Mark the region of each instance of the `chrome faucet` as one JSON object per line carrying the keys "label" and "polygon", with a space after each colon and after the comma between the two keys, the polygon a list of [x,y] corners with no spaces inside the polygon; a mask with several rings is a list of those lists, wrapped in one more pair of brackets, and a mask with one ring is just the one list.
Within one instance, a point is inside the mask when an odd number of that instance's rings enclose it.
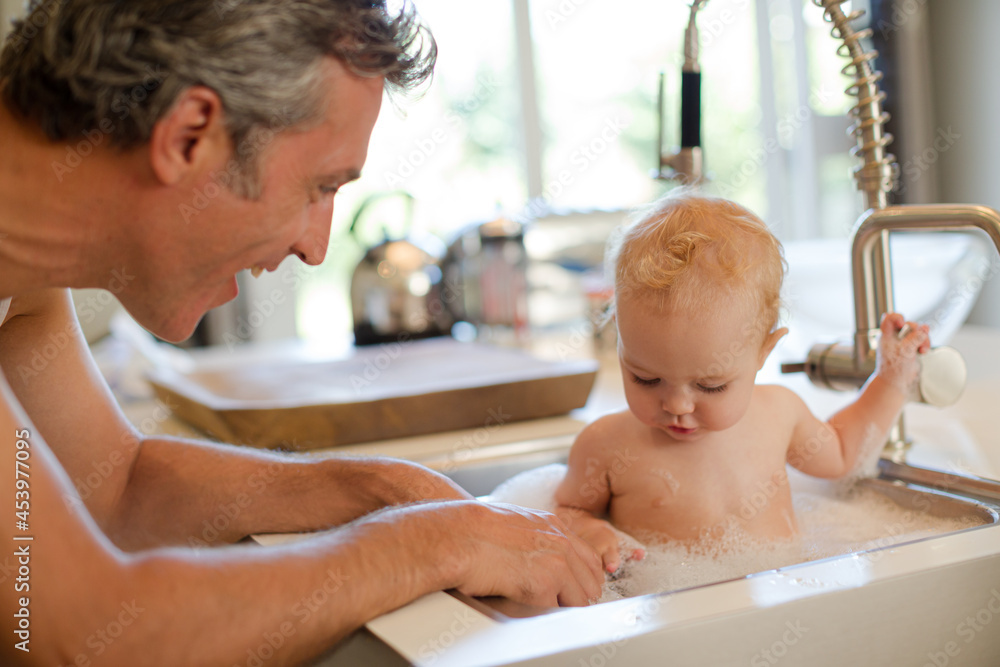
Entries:
{"label": "chrome faucet", "polygon": [[[860,388],[875,370],[877,343],[882,315],[894,311],[889,233],[902,231],[945,232],[981,229],[989,236],[1000,252],[1000,213],[988,207],[964,204],[946,204],[887,206],[887,195],[893,188],[898,172],[893,156],[885,150],[893,138],[882,129],[889,116],[880,109],[885,93],[877,89],[881,74],[870,66],[877,53],[863,49],[861,40],[872,35],[870,29],[855,32],[851,25],[864,11],[858,10],[846,16],[840,7],[846,0],[812,0],[824,10],[824,17],[833,25],[832,34],[843,41],[840,52],[851,59],[842,73],[853,74],[855,80],[846,92],[859,98],[850,115],[858,121],[850,129],[857,139],[857,146],[851,153],[862,158],[862,165],[854,169],[858,187],[864,195],[866,210],[857,221],[853,234],[851,256],[856,328],[853,343],[818,344],[812,347],[804,363],[782,364],[782,372],[805,372],[815,384],[834,389],[847,390]],[[883,457],[902,463],[908,445],[902,413],[890,433]],[[959,392],[964,382],[964,363],[955,352],[961,370]],[[953,401],[959,394],[954,392],[948,400]],[[933,403],[922,392],[922,400]]]}
{"label": "chrome faucet", "polygon": [[653,177],[662,180],[673,180],[688,185],[697,185],[705,178],[701,142],[701,75],[699,59],[699,35],[696,22],[697,14],[704,6],[708,0],[692,0],[690,6],[689,21],[684,35],[683,60],[681,79],[681,103],[680,146],[671,152],[664,152],[664,125],[665,74],[661,72],[659,79],[657,106],[658,120],[657,153],[657,165]]}
{"label": "chrome faucet", "polygon": [[1000,213],[990,207],[967,204],[928,204],[924,205],[896,206],[867,211],[860,217],[853,233],[852,252],[852,274],[856,322],[855,345],[855,359],[868,359],[873,355],[874,337],[878,333],[881,314],[894,311],[891,280],[876,280],[874,251],[883,234],[891,231],[942,232],[968,231],[979,229],[986,233],[1000,253]]}
{"label": "chrome faucet", "polygon": [[[859,218],[854,231],[851,251],[853,290],[856,326],[853,343],[814,344],[803,364],[782,364],[782,372],[804,371],[816,385],[841,390],[855,389],[863,385],[875,369],[877,340],[880,333],[880,321],[883,314],[894,311],[891,274],[886,274],[883,281],[877,271],[877,261],[882,250],[888,247],[888,233],[893,232],[958,232],[978,229],[986,232],[1000,253],[1000,212],[985,206],[962,204],[931,204],[927,205],[895,206],[868,210]],[[883,456],[900,463],[909,445],[901,415],[891,432]]]}

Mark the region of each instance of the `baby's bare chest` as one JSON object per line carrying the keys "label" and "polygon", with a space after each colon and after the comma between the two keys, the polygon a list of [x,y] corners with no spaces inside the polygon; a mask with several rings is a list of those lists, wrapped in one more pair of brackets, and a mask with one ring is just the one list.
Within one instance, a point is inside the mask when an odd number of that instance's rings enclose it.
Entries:
{"label": "baby's bare chest", "polygon": [[[701,452],[694,442],[675,447],[654,442],[635,442],[632,447],[619,446],[613,465],[608,468],[611,493],[609,512],[612,521],[623,527],[654,531],[685,539],[697,536],[713,526],[736,519],[744,521],[769,521],[770,516],[785,515],[791,508],[785,464],[787,435],[762,430],[744,437],[742,441],[734,443],[707,443]],[[776,443],[775,438],[783,435],[783,441]]]}

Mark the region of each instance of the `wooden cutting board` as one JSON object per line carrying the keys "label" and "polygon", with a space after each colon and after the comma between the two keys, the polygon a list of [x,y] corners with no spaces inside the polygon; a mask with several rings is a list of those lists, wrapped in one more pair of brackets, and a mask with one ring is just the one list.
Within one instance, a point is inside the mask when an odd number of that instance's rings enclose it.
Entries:
{"label": "wooden cutting board", "polygon": [[490,428],[508,422],[560,415],[585,405],[599,366],[594,360],[545,361],[521,350],[440,338],[354,349],[336,359],[304,359],[299,355],[274,354],[251,364],[236,358],[198,365],[183,372],[161,368],[150,373],[149,379],[158,397],[173,408],[174,414],[223,441],[257,447],[303,450],[476,427]]}

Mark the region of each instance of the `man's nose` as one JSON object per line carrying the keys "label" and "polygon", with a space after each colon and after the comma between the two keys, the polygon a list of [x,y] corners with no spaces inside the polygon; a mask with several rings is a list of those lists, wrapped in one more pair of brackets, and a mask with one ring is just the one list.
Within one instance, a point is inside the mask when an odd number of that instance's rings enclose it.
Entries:
{"label": "man's nose", "polygon": [[325,258],[327,252],[331,231],[333,211],[333,200],[330,198],[323,203],[310,207],[306,229],[302,235],[290,249],[305,263],[314,266],[321,264]]}

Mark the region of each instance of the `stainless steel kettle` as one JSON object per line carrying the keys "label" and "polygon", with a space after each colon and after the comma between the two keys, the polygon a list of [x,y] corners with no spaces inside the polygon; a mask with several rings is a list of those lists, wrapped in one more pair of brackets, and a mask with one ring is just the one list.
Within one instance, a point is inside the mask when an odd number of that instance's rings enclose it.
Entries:
{"label": "stainless steel kettle", "polygon": [[360,346],[444,335],[449,333],[454,319],[441,300],[442,278],[440,262],[444,255],[444,244],[433,237],[414,238],[411,233],[414,198],[406,191],[390,191],[372,195],[363,201],[353,217],[348,233],[358,239],[359,224],[363,215],[369,213],[376,202],[392,197],[403,197],[407,202],[405,226],[409,238],[391,239],[383,227],[383,240],[367,250],[353,272],[351,287],[351,298],[355,343]]}
{"label": "stainless steel kettle", "polygon": [[520,223],[502,216],[492,220],[464,228],[452,242],[442,263],[444,282],[448,289],[442,293],[446,305],[456,321],[467,322],[481,329],[510,329],[520,337],[526,336],[528,323],[527,302],[527,255],[524,244],[524,228]]}

